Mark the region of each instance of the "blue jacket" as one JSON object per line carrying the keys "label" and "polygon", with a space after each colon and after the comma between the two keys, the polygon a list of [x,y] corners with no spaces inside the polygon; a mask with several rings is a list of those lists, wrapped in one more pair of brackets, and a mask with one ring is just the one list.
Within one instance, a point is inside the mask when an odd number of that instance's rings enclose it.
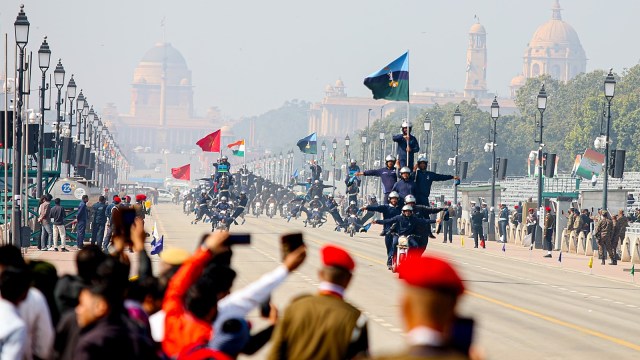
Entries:
{"label": "blue jacket", "polygon": [[106,222],[106,213],[105,211],[107,207],[106,203],[97,202],[92,206],[93,216],[93,223],[96,224],[105,224]]}
{"label": "blue jacket", "polygon": [[[401,210],[399,206],[393,206],[386,204],[388,205],[370,205],[366,207],[367,211],[372,211],[381,213],[383,215],[383,219],[389,219],[399,215],[401,215]],[[392,225],[388,224],[384,224],[384,229],[387,230]]]}
{"label": "blue jacket", "polygon": [[[351,180],[355,175],[356,173],[360,172],[360,168],[358,165],[352,166],[351,165],[346,169],[346,173],[345,184],[347,184],[348,185]],[[361,179],[359,177],[355,177],[355,180],[357,183],[359,187],[361,183]]]}
{"label": "blue jacket", "polygon": [[385,167],[379,169],[371,170],[367,170],[363,172],[364,176],[373,176],[380,177],[384,193],[387,194],[391,192],[394,185],[397,182],[398,178],[395,167],[390,169]]}
{"label": "blue jacket", "polygon": [[[397,155],[399,160],[404,160],[406,165],[407,155],[407,150],[406,152],[407,144],[406,140],[402,134],[398,134],[393,136],[392,140],[397,143]],[[418,153],[420,149],[419,147],[419,143],[415,136],[410,135],[409,144],[411,150],[409,153],[409,159],[408,163],[413,165],[414,159],[414,153]]]}
{"label": "blue jacket", "polygon": [[413,235],[422,236],[424,235],[422,229],[435,221],[427,219],[420,218],[413,216],[398,215],[394,217],[389,219],[378,220],[377,222],[383,224],[396,224],[395,232],[400,236],[404,236]]}
{"label": "blue jacket", "polygon": [[409,195],[410,194],[415,194],[416,182],[414,182],[414,180],[410,178],[410,179],[405,181],[404,179],[400,178],[394,185],[392,189],[392,191],[396,191],[400,195],[400,199],[403,200],[405,196]]}
{"label": "blue jacket", "polygon": [[77,211],[76,220],[79,222],[85,222],[87,221],[89,216],[88,214],[88,210],[85,202],[81,201]]}
{"label": "blue jacket", "polygon": [[414,195],[416,198],[416,203],[422,205],[429,205],[428,198],[430,194],[432,183],[435,181],[445,181],[450,180],[454,178],[453,176],[449,175],[438,174],[430,171],[417,169],[414,174],[413,178],[416,184],[416,187]]}
{"label": "blue jacket", "polygon": [[227,203],[220,202],[216,204],[215,208],[220,211],[227,210],[230,208],[230,205]]}

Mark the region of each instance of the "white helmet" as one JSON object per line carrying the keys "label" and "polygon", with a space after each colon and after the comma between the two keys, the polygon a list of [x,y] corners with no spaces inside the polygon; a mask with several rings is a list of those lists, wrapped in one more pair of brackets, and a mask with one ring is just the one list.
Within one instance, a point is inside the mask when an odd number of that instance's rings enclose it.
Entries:
{"label": "white helmet", "polygon": [[396,158],[392,155],[387,155],[385,159],[386,162],[392,161],[396,161]]}
{"label": "white helmet", "polygon": [[404,205],[402,209],[403,213],[405,211],[413,211],[413,207],[410,205]]}
{"label": "white helmet", "polygon": [[223,198],[222,196],[220,200],[223,202],[226,202],[227,200],[227,199],[224,195]]}
{"label": "white helmet", "polygon": [[314,199],[319,199],[319,197],[320,196],[316,195],[315,194]]}
{"label": "white helmet", "polygon": [[410,168],[405,166],[400,169],[400,174],[407,173],[409,173],[410,175],[411,171]]}
{"label": "white helmet", "polygon": [[414,203],[416,202],[416,198],[412,195],[411,194],[407,195],[404,199],[405,203]]}
{"label": "white helmet", "polygon": [[351,159],[350,162],[351,164],[355,164],[356,162],[356,160],[355,159]]}
{"label": "white helmet", "polygon": [[407,127],[412,128],[412,124],[408,121],[405,119],[402,124],[401,126],[402,128],[406,128]]}
{"label": "white helmet", "polygon": [[350,205],[354,205],[357,203],[355,201],[351,201],[350,204]]}
{"label": "white helmet", "polygon": [[388,199],[389,197],[389,199],[394,198],[398,198],[400,197],[398,192],[394,191],[392,191],[393,192],[389,193]]}

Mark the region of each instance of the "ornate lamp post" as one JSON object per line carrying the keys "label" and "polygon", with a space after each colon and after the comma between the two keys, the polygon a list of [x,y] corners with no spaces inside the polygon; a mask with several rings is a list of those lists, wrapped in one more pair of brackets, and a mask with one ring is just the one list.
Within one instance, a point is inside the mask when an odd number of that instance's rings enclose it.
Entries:
{"label": "ornate lamp post", "polygon": [[605,139],[605,167],[604,171],[603,194],[603,198],[602,209],[608,209],[608,181],[609,161],[610,163],[609,154],[609,149],[611,141],[610,138],[611,109],[611,102],[615,94],[615,90],[616,82],[612,72],[611,68],[604,82],[604,92],[608,103],[606,136]]}
{"label": "ornate lamp post", "polygon": [[64,121],[61,116],[61,107],[62,103],[61,92],[62,88],[64,85],[65,72],[64,68],[61,63],[61,58],[59,61],[54,71],[54,82],[57,89],[56,114],[55,144],[56,148],[56,159],[58,160],[56,165],[59,172],[60,170],[60,156],[62,147],[60,143],[61,125],[60,126],[61,121]]}
{"label": "ornate lamp post", "polygon": [[[537,97],[537,107],[540,113],[539,132],[539,138],[535,141],[539,143],[538,154],[538,188],[537,199],[539,211],[539,215],[542,215],[543,203],[542,195],[543,191],[543,150],[544,146],[543,139],[543,115],[547,105],[547,94],[544,87],[544,83],[542,86]],[[539,224],[540,224],[542,219],[539,219]]]}
{"label": "ornate lamp post", "polygon": [[350,139],[348,135],[346,135],[345,139],[346,157],[346,164],[348,169],[350,158],[350,154],[349,149],[350,143]]}
{"label": "ornate lamp post", "polygon": [[[72,73],[72,75],[67,86],[67,93],[69,108],[69,137],[72,138],[73,116],[74,112],[73,111],[73,101],[76,97],[76,93],[77,87]],[[67,177],[71,177],[71,163],[69,163],[67,169]]]}
{"label": "ornate lamp post", "polygon": [[333,156],[333,171],[332,175],[333,185],[332,194],[335,194],[335,188],[336,168],[336,157],[337,141],[335,137],[332,142]]}
{"label": "ornate lamp post", "polygon": [[488,237],[488,241],[495,241],[495,186],[497,173],[496,158],[496,128],[497,120],[499,117],[499,105],[495,96],[491,106],[491,119],[493,120],[492,129],[490,133],[489,143],[485,145],[485,151],[490,151],[492,154],[492,160],[491,203],[489,222]]}
{"label": "ornate lamp post", "polygon": [[322,167],[324,167],[325,163],[325,154],[327,147],[325,142],[324,139],[321,145],[322,155]]}
{"label": "ornate lamp post", "polygon": [[[454,163],[455,171],[454,169],[455,176],[458,176],[458,166],[459,160],[458,162],[459,150],[459,128],[461,124],[462,115],[457,105],[454,115],[454,124],[456,128],[456,143]],[[457,205],[458,201],[458,193],[457,186],[458,188],[457,182],[454,182],[454,204]]]}
{"label": "ornate lamp post", "polygon": [[38,140],[37,177],[36,195],[39,199],[43,193],[43,177],[44,155],[44,124],[45,110],[49,110],[45,108],[45,92],[48,88],[46,81],[46,73],[50,66],[51,53],[46,36],[38,51],[39,66],[42,73],[40,92],[40,119]]}
{"label": "ornate lamp post", "polygon": [[[424,148],[429,150],[428,163],[429,169],[431,169],[432,157],[432,152],[431,154],[432,146],[428,146],[429,144],[429,134],[430,136],[432,122],[431,121],[428,112],[425,116],[424,125],[425,139],[424,144]],[[427,152],[425,149],[425,154]],[[431,140],[432,142],[432,137]]]}

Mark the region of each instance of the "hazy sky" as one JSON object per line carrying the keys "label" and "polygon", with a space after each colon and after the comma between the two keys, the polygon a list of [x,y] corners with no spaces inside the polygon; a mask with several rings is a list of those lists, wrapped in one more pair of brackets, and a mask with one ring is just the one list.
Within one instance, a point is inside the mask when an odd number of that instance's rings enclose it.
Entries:
{"label": "hazy sky", "polygon": [[[48,35],[54,59],[61,57],[68,74],[74,73],[79,88],[83,88],[89,102],[100,109],[108,102],[115,102],[121,112],[128,112],[130,89],[134,69],[144,53],[162,38],[161,19],[166,16],[167,40],[184,55],[192,72],[196,111],[202,115],[209,106],[216,105],[229,117],[260,114],[294,98],[315,101],[322,100],[324,85],[342,78],[351,96],[370,96],[362,82],[363,78],[410,49],[411,92],[429,88],[461,90],[464,86],[468,30],[477,14],[487,31],[489,90],[507,96],[510,79],[521,72],[523,52],[536,28],[550,18],[553,0],[334,0],[314,1],[294,0],[254,1],[232,0],[222,1],[128,0],[22,0],[0,0],[0,33],[8,32],[12,42],[14,21],[22,1],[32,26],[28,48],[36,53],[44,34]],[[640,5],[639,0],[561,0],[563,19],[576,29],[588,57],[587,70],[612,67],[618,71],[633,66],[640,58],[635,31]]]}

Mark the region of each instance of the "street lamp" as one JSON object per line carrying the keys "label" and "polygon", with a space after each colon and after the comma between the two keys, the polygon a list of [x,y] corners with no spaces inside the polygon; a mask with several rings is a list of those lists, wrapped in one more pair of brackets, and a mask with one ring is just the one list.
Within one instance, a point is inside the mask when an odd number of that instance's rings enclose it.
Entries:
{"label": "street lamp", "polygon": [[345,139],[346,157],[346,169],[348,169],[350,160],[350,154],[349,149],[350,143],[350,139],[348,135],[346,135]]}
{"label": "street lamp", "polygon": [[50,66],[51,52],[47,40],[46,35],[38,51],[39,66],[42,73],[40,92],[40,119],[38,139],[37,175],[36,178],[37,183],[36,190],[37,199],[41,197],[43,193],[43,177],[44,155],[44,125],[45,109],[45,97],[45,92],[48,88],[46,81],[46,73]]}
{"label": "street lamp", "polygon": [[[282,151],[280,151],[279,156],[279,161],[278,165],[280,169],[279,170],[280,173],[283,174],[284,174],[284,170],[283,157]],[[280,180],[281,182],[283,177],[283,176],[279,176]]]}
{"label": "street lamp", "polygon": [[325,154],[327,147],[325,142],[324,139],[321,145],[322,155],[322,167],[324,167],[325,163]]}
{"label": "street lamp", "polygon": [[[73,101],[76,97],[76,93],[77,87],[74,79],[72,75],[67,86],[67,93],[69,108],[69,127],[68,125],[69,131],[69,138],[72,138],[73,118]],[[71,162],[68,163],[67,170],[67,177],[71,177]],[[71,145],[73,140],[69,140]]]}
{"label": "street lamp", "polygon": [[615,93],[616,80],[612,73],[612,69],[611,68],[608,74],[605,79],[604,86],[604,91],[608,104],[607,125],[605,141],[605,163],[603,188],[603,198],[602,209],[608,209],[608,185],[609,157],[610,135],[611,111],[611,103]]}
{"label": "street lamp", "polygon": [[543,140],[543,115],[547,105],[547,94],[545,90],[544,84],[542,84],[541,88],[537,97],[537,107],[540,113],[539,132],[539,138],[536,142],[540,143],[538,151],[538,188],[537,201],[540,215],[542,214],[543,202],[542,196],[543,190],[543,178],[542,174],[543,170],[542,162],[543,158],[543,149],[544,145]]}
{"label": "street lamp", "polygon": [[[431,144],[429,141],[429,136],[431,131],[431,127],[432,123],[428,113],[425,115],[424,126],[425,138],[424,145],[425,149],[429,148],[429,154],[428,158],[429,170],[431,170],[432,156],[432,145],[433,137],[431,137]],[[425,152],[426,154],[426,149]]]}
{"label": "street lamp", "polygon": [[[454,124],[456,128],[456,145],[454,163],[455,168],[454,172],[455,176],[458,176],[458,166],[459,144],[459,128],[461,124],[462,115],[457,105],[453,116],[454,120]],[[457,189],[458,185],[456,180],[454,183],[454,203],[457,207],[458,192]]]}
{"label": "street lamp", "polygon": [[[64,120],[61,117],[61,107],[62,101],[61,94],[61,90],[64,85],[65,72],[64,68],[61,63],[61,58],[59,61],[54,71],[54,82],[57,89],[56,114],[56,130],[55,135],[56,157],[58,160],[61,152],[60,139],[60,122]],[[61,165],[59,161],[56,165],[57,166]],[[56,170],[60,171],[59,166]]]}
{"label": "street lamp", "polygon": [[495,196],[496,170],[496,153],[495,149],[497,145],[496,142],[496,126],[499,115],[499,105],[497,101],[497,95],[491,105],[491,118],[493,121],[493,125],[489,140],[490,143],[488,148],[485,145],[485,151],[488,149],[492,152],[492,163],[491,170],[492,168],[491,195],[491,204],[489,221],[488,226],[488,241],[495,241]]}
{"label": "street lamp", "polygon": [[332,172],[333,185],[332,194],[335,194],[335,186],[336,170],[336,166],[335,168],[336,162],[336,157],[337,141],[335,137],[332,142],[333,156],[333,174]]}
{"label": "street lamp", "polygon": [[[21,207],[17,205],[16,196],[21,194],[21,181],[20,173],[22,166],[21,162],[23,154],[21,153],[22,139],[22,115],[23,95],[25,95],[23,90],[24,76],[24,52],[28,39],[30,24],[24,11],[24,5],[21,5],[19,13],[14,23],[15,37],[16,44],[19,48],[19,61],[18,78],[17,101],[15,111],[16,122],[14,125],[14,131],[12,171],[12,186],[11,191],[13,196],[12,205],[11,227],[12,231],[12,243],[19,246],[21,239],[21,224],[22,220],[21,213]],[[21,201],[25,199],[20,196]]]}

